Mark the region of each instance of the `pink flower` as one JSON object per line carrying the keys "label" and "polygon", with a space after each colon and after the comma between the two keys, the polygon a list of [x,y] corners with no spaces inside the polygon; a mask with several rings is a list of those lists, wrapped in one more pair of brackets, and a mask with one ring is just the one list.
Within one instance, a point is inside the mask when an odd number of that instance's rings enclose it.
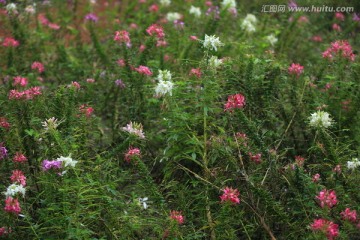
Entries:
{"label": "pink flower", "polygon": [[9,99],[18,99],[16,100],[24,99],[29,100],[34,98],[35,96],[40,95],[41,95],[41,92],[40,87],[33,87],[24,91],[10,90],[9,97]]}
{"label": "pink flower", "polygon": [[142,44],[139,46],[139,52],[143,52],[146,48],[146,46]]}
{"label": "pink flower", "polygon": [[317,183],[320,179],[320,174],[316,173],[318,174],[316,174],[312,177],[312,181],[315,183]]}
{"label": "pink flower", "polygon": [[153,13],[158,12],[159,8],[157,4],[152,4],[149,8],[148,10],[151,12],[155,12]]}
{"label": "pink flower", "polygon": [[337,24],[335,22],[332,26],[333,30],[336,31],[340,32],[341,31],[341,27]]}
{"label": "pink flower", "polygon": [[134,148],[130,147],[125,155],[125,162],[126,160],[129,164],[131,160],[136,156],[136,157],[140,157],[141,156],[141,152],[139,148]]}
{"label": "pink flower", "polygon": [[182,215],[181,211],[177,211],[173,210],[170,213],[170,218],[177,221],[179,225],[180,224],[183,224],[184,222],[184,217]]}
{"label": "pink flower", "polygon": [[325,219],[315,219],[313,223],[309,226],[311,227],[313,231],[320,231],[326,234],[328,240],[332,240],[336,237],[337,237],[339,233],[338,226],[339,225],[335,224],[332,222]]}
{"label": "pink flower", "polygon": [[15,40],[14,38],[8,37],[6,38],[5,38],[2,45],[5,47],[18,47],[19,45],[19,41]]}
{"label": "pink flower", "polygon": [[351,61],[355,61],[355,54],[353,53],[351,45],[345,40],[340,40],[331,43],[331,46],[322,53],[323,58],[328,58],[326,59],[332,60],[334,56],[334,55],[338,55],[342,57]]}
{"label": "pink flower", "polygon": [[202,73],[200,68],[192,68],[190,71],[190,75],[189,73],[190,76],[193,75],[197,77],[197,78],[201,78]]}
{"label": "pink flower", "polygon": [[224,111],[228,111],[232,112],[234,108],[235,109],[238,108],[240,109],[244,107],[245,105],[245,98],[242,94],[238,93],[238,94],[228,96],[228,100],[224,107]]}
{"label": "pink flower", "polygon": [[224,187],[226,188],[221,191],[223,191],[223,195],[220,196],[221,202],[227,202],[227,201],[238,204],[240,203],[239,194],[240,194],[238,190],[237,189],[233,189],[228,187]]}
{"label": "pink flower", "polygon": [[290,67],[288,69],[289,74],[294,75],[296,75],[298,78],[300,75],[303,71],[304,67],[299,64],[295,63],[292,63]]}
{"label": "pink flower", "polygon": [[129,34],[130,33],[124,30],[122,31],[117,31],[115,32],[114,41],[121,43],[125,43],[127,47],[131,47],[131,42]]}
{"label": "pink flower", "polygon": [[13,156],[13,161],[16,162],[20,163],[28,161],[27,160],[27,159],[22,153],[18,152],[17,151],[14,157]]}
{"label": "pink flower", "polygon": [[316,35],[312,37],[311,40],[315,42],[322,42],[322,37],[318,35]]}
{"label": "pink flower", "polygon": [[336,12],[335,14],[335,18],[341,21],[344,21],[345,19],[345,18],[344,14],[340,12]]}
{"label": "pink flower", "polygon": [[340,214],[344,220],[347,220],[352,222],[356,222],[357,218],[357,214],[356,210],[351,211],[350,208],[347,208],[342,212]]}
{"label": "pink flower", "polygon": [[40,73],[44,72],[45,69],[43,64],[39,62],[36,61],[32,63],[31,68],[33,70],[37,70],[39,74]]}
{"label": "pink flower", "polygon": [[334,190],[330,190],[322,189],[324,190],[320,191],[318,196],[315,197],[319,200],[319,201],[321,208],[324,208],[325,206],[330,208],[336,205],[337,203],[337,199],[336,194]]}
{"label": "pink flower", "polygon": [[304,158],[301,156],[295,156],[295,163],[298,167],[302,167],[304,164],[305,158]]}
{"label": "pink flower", "polygon": [[7,197],[5,201],[5,207],[4,209],[6,212],[18,214],[21,212],[20,203],[19,205],[18,199],[15,199],[11,197]]}
{"label": "pink flower", "polygon": [[28,83],[28,82],[27,78],[21,77],[22,76],[17,76],[13,78],[14,82],[13,84],[14,86],[19,85],[23,87],[25,87]]}
{"label": "pink flower", "polygon": [[130,122],[130,123],[125,126],[127,127],[122,127],[122,130],[129,133],[137,136],[141,139],[145,139],[145,136],[143,130],[143,126],[141,124]]}
{"label": "pink flower", "polygon": [[7,120],[6,118],[2,117],[0,117],[0,127],[4,128],[8,130],[10,128],[10,124]]}
{"label": "pink flower", "polygon": [[44,13],[40,13],[38,16],[38,19],[42,25],[48,25],[49,23],[49,21],[46,17]]}
{"label": "pink flower", "polygon": [[167,42],[164,40],[158,40],[156,46],[157,47],[166,47],[167,46]]}
{"label": "pink flower", "polygon": [[75,81],[72,81],[71,86],[75,87],[78,91],[81,87],[79,83]]}
{"label": "pink flower", "polygon": [[87,81],[85,82],[90,83],[94,83],[95,81],[95,79],[89,78],[85,80]]}
{"label": "pink flower", "polygon": [[340,165],[336,165],[334,169],[333,168],[333,172],[337,173],[338,174],[342,173],[341,172],[341,166]]}
{"label": "pink flower", "polygon": [[94,109],[93,108],[88,106],[87,104],[84,104],[79,107],[79,111],[84,114],[85,114],[85,116],[89,118],[90,116],[91,118],[91,116],[94,111]]}
{"label": "pink flower", "polygon": [[199,40],[197,36],[191,36],[188,38],[192,41],[198,41]]}
{"label": "pink flower", "polygon": [[126,63],[124,59],[118,59],[117,62],[118,66],[122,67],[126,66]]}
{"label": "pink flower", "polygon": [[141,74],[149,76],[152,76],[152,72],[151,71],[148,67],[140,65],[139,67],[134,69],[136,71]]}
{"label": "pink flower", "polygon": [[154,24],[150,26],[146,29],[146,31],[150,36],[154,36],[154,35],[159,39],[163,39],[165,36],[165,34],[162,27],[160,25]]}
{"label": "pink flower", "polygon": [[26,178],[24,174],[21,170],[13,170],[12,175],[10,178],[13,183],[15,183],[16,182],[21,184],[21,185],[25,187],[26,185]]}
{"label": "pink flower", "polygon": [[10,233],[11,231],[11,229],[7,229],[6,227],[1,227],[0,230],[0,237]]}
{"label": "pink flower", "polygon": [[260,164],[261,162],[261,155],[262,157],[261,153],[258,153],[254,155],[250,152],[249,155],[250,159],[257,164]]}

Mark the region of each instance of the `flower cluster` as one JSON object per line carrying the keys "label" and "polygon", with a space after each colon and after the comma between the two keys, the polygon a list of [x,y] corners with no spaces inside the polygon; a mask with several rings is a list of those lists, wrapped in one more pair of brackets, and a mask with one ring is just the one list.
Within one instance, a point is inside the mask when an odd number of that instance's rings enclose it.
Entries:
{"label": "flower cluster", "polygon": [[339,235],[338,225],[328,220],[324,219],[315,219],[313,223],[310,226],[312,230],[316,231],[320,231],[326,234],[328,240],[332,240]]}
{"label": "flower cluster", "polygon": [[325,58],[331,60],[334,58],[334,55],[338,55],[342,57],[351,61],[355,61],[355,54],[354,54],[351,46],[348,41],[344,40],[340,40],[331,43],[331,46],[322,53],[323,58]]}
{"label": "flower cluster", "polygon": [[189,73],[190,76],[193,75],[197,77],[197,78],[201,78],[202,73],[200,68],[192,68],[190,71],[190,75]]}
{"label": "flower cluster", "polygon": [[26,186],[26,177],[22,171],[20,170],[13,170],[12,174],[10,178],[10,180],[14,183],[18,183],[24,187]]}
{"label": "flower cluster", "polygon": [[19,45],[19,41],[15,40],[15,39],[10,37],[6,37],[4,40],[2,45],[5,47],[18,47]]}
{"label": "flower cluster", "polygon": [[238,108],[240,109],[244,107],[246,103],[245,101],[245,97],[241,94],[239,93],[237,94],[228,96],[228,98],[227,102],[224,107],[224,111],[228,111],[232,112],[234,108],[235,109]]}
{"label": "flower cluster", "polygon": [[322,189],[324,190],[320,191],[318,196],[316,196],[316,199],[318,199],[320,204],[321,208],[327,207],[331,208],[337,204],[337,199],[336,194],[334,190],[330,190]]}
{"label": "flower cluster", "polygon": [[222,7],[225,8],[236,8],[236,1],[234,0],[223,0],[221,3]]}
{"label": "flower cluster", "polygon": [[330,127],[333,123],[334,121],[330,117],[329,113],[322,111],[320,111],[320,110],[316,112],[311,114],[311,115],[309,118],[310,121],[309,124],[312,127],[322,128],[326,128]]}
{"label": "flower cluster", "polygon": [[340,213],[340,214],[344,220],[347,220],[351,222],[356,222],[357,220],[357,214],[356,210],[351,210],[350,208],[346,208],[345,210]]}
{"label": "flower cluster", "polygon": [[[74,168],[78,162],[78,161],[73,160],[71,157],[71,155],[67,156],[69,157],[65,157],[61,156],[55,160],[50,161],[48,160],[44,160],[42,163],[42,167],[43,171],[47,171],[51,169],[57,170],[60,169],[67,168],[69,167]],[[60,174],[62,175],[66,173],[66,171],[64,171]]]}
{"label": "flower cluster", "polygon": [[42,13],[38,15],[38,19],[40,23],[44,26],[46,26],[50,28],[51,29],[55,30],[59,30],[60,28],[60,26],[56,24],[49,21],[45,15],[45,14]]}
{"label": "flower cluster", "polygon": [[42,122],[42,126],[43,126],[45,131],[54,130],[59,126],[60,122],[58,124],[58,120],[54,117],[47,119],[46,120]]}
{"label": "flower cluster", "polygon": [[21,208],[19,202],[17,198],[7,197],[5,200],[5,205],[4,209],[6,212],[18,214],[21,212]]}
{"label": "flower cluster", "polygon": [[260,164],[261,162],[261,158],[262,154],[260,153],[258,153],[254,155],[250,152],[249,154],[250,160],[251,160],[257,164]]}
{"label": "flower cluster", "polygon": [[228,187],[224,187],[226,188],[222,190],[223,192],[224,193],[220,196],[221,202],[230,202],[238,204],[240,203],[239,194],[240,194],[238,190],[237,189],[233,189]]}
{"label": "flower cluster", "polygon": [[7,129],[9,129],[11,125],[10,124],[7,120],[6,118],[2,117],[0,117],[0,127]]}
{"label": "flower cluster", "polygon": [[51,169],[61,169],[62,167],[62,162],[57,160],[48,161],[50,160],[47,160],[47,159],[42,162],[42,167],[43,171],[47,171]]}
{"label": "flower cluster", "polygon": [[114,41],[121,43],[125,43],[127,47],[131,47],[131,42],[129,34],[130,33],[124,30],[122,31],[117,31],[115,32]]}
{"label": "flower cluster", "polygon": [[216,56],[211,56],[208,62],[208,64],[210,68],[211,69],[215,71],[218,68],[222,65],[223,61]]}
{"label": "flower cluster", "polygon": [[197,18],[199,18],[201,15],[201,9],[199,7],[191,6],[189,12],[189,13],[193,15]]}
{"label": "flower cluster", "polygon": [[347,168],[353,170],[359,166],[360,166],[360,160],[359,162],[358,158],[353,158],[352,161],[348,161],[347,164]]}
{"label": "flower cluster", "polygon": [[14,158],[13,156],[13,161],[15,162],[22,163],[27,161],[26,155],[25,157],[22,153],[18,152],[16,152]]}
{"label": "flower cluster", "polygon": [[123,127],[122,130],[129,133],[137,136],[141,139],[145,139],[145,136],[143,132],[143,126],[141,124],[130,122],[130,123],[125,126],[127,127]]}
{"label": "flower cluster", "polygon": [[23,87],[25,87],[28,83],[28,82],[27,78],[21,77],[22,76],[17,76],[13,78],[14,82],[13,84],[14,86],[19,85]]}
{"label": "flower cluster", "polygon": [[140,65],[139,67],[134,69],[136,71],[141,74],[148,76],[152,76],[153,73],[151,71],[148,67]]}
{"label": "flower cluster", "polygon": [[212,50],[217,51],[217,48],[223,46],[224,44],[220,41],[219,37],[214,36],[216,35],[211,36],[205,35],[205,38],[203,42],[203,47],[209,50]]}
{"label": "flower cluster", "polygon": [[183,224],[184,222],[184,218],[181,212],[182,211],[178,211],[172,210],[170,213],[170,218],[177,221],[179,225],[180,224]]}
{"label": "flower cluster", "polygon": [[153,24],[147,28],[146,31],[150,36],[154,36],[154,35],[156,36],[158,40],[160,40],[164,39],[165,35],[164,31],[162,26],[155,24]]}
{"label": "flower cluster", "polygon": [[93,115],[94,110],[93,108],[88,106],[87,104],[84,104],[79,107],[79,111],[83,114],[88,118],[91,117],[92,113]]}
{"label": "flower cluster", "polygon": [[136,148],[130,147],[125,155],[125,161],[129,162],[128,163],[135,157],[139,157],[141,156],[141,152],[139,148]]}
{"label": "flower cluster", "polygon": [[29,100],[34,98],[35,96],[40,95],[41,95],[41,92],[40,87],[32,87],[32,88],[22,91],[14,90],[10,90],[9,97],[9,99],[18,99],[16,100],[24,99]]}
{"label": "flower cluster", "polygon": [[41,73],[45,71],[44,65],[40,62],[36,61],[32,63],[31,68],[33,70],[37,70],[39,74],[40,73]]}
{"label": "flower cluster", "polygon": [[303,71],[304,67],[299,64],[295,63],[292,63],[290,67],[288,69],[289,74],[294,75],[296,75],[298,78],[300,75]]}
{"label": "flower cluster", "polygon": [[6,197],[13,197],[20,193],[23,196],[25,196],[25,193],[26,191],[23,185],[16,183],[14,183],[9,186],[8,187],[5,193],[4,193]]}
{"label": "flower cluster", "polygon": [[241,25],[241,28],[247,32],[255,32],[256,30],[255,25],[257,21],[257,17],[256,19],[255,15],[251,14],[247,14],[247,15],[243,21]]}
{"label": "flower cluster", "polygon": [[88,13],[85,17],[85,20],[90,21],[95,23],[98,22],[98,18],[99,19],[96,14],[92,13]]}
{"label": "flower cluster", "polygon": [[170,81],[164,81],[160,80],[155,89],[155,96],[158,97],[165,96],[163,95],[170,94],[168,95],[172,96],[172,91],[174,84]]}
{"label": "flower cluster", "polygon": [[0,160],[5,158],[7,155],[7,150],[3,145],[3,143],[0,143]]}

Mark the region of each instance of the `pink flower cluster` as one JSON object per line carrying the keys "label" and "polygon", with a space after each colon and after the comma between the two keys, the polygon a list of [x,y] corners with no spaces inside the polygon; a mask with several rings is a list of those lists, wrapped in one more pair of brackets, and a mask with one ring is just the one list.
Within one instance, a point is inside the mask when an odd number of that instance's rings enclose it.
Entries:
{"label": "pink flower cluster", "polygon": [[355,61],[355,55],[353,52],[351,45],[345,40],[340,40],[331,43],[331,46],[322,53],[323,58],[325,58],[331,60],[333,59],[335,55],[339,55],[346,59],[350,60],[351,61]]}
{"label": "pink flower cluster", "polygon": [[338,225],[328,220],[324,219],[315,219],[313,223],[310,225],[313,231],[320,231],[326,234],[326,236],[328,240],[332,240],[339,235],[339,232]]}
{"label": "pink flower cluster", "polygon": [[149,76],[152,76],[153,73],[151,71],[148,67],[140,65],[138,68],[134,68],[134,70],[141,74]]}
{"label": "pink flower cluster", "polygon": [[5,201],[5,205],[4,209],[6,212],[18,214],[22,211],[21,210],[20,205],[18,199],[10,197],[7,197]]}
{"label": "pink flower cluster", "polygon": [[180,224],[183,224],[184,222],[184,218],[181,212],[182,211],[178,211],[172,210],[170,213],[170,218],[177,221],[179,225]]}
{"label": "pink flower cluster", "polygon": [[60,26],[54,23],[51,23],[47,18],[45,15],[45,14],[42,13],[38,15],[38,19],[43,26],[46,26],[52,29],[56,30],[60,29]]}
{"label": "pink flower cluster", "polygon": [[6,118],[2,117],[0,117],[0,127],[7,129],[11,128],[10,127],[10,124],[7,120]]}
{"label": "pink flower cluster", "polygon": [[17,151],[14,157],[13,156],[13,161],[16,162],[20,163],[28,161],[27,160],[27,159],[22,153],[18,152]]}
{"label": "pink flower cluster", "polygon": [[342,212],[340,214],[344,220],[349,220],[347,221],[354,222],[354,224],[357,220],[357,214],[356,210],[353,210],[353,211],[349,208],[347,208]]}
{"label": "pink flower cluster", "polygon": [[322,189],[324,190],[320,191],[318,196],[315,197],[319,200],[319,202],[321,207],[323,208],[326,206],[330,208],[336,205],[337,203],[337,199],[336,194],[334,190],[330,190]]}
{"label": "pink flower cluster", "polygon": [[238,108],[240,109],[244,107],[246,103],[245,101],[245,97],[241,94],[239,93],[237,94],[228,96],[228,100],[224,107],[224,111],[228,111],[232,112],[234,108],[235,109]]}
{"label": "pink flower cluster", "polygon": [[90,116],[91,118],[91,116],[94,111],[94,109],[93,108],[88,106],[87,104],[84,104],[79,107],[79,111],[85,115],[85,116],[89,118]]}
{"label": "pink flower cluster", "polygon": [[28,83],[28,82],[27,78],[21,77],[22,76],[17,76],[13,78],[14,82],[13,84],[14,86],[19,85],[23,87],[25,87]]}
{"label": "pink flower cluster", "polygon": [[250,160],[251,160],[257,164],[260,164],[261,162],[261,158],[262,154],[260,153],[258,153],[254,155],[250,152],[249,153]]}
{"label": "pink flower cluster", "polygon": [[115,32],[114,41],[121,43],[125,43],[127,47],[131,47],[131,42],[130,38],[129,33],[128,31],[123,30],[121,31],[117,31]]}
{"label": "pink flower cluster", "polygon": [[8,37],[6,38],[5,38],[2,45],[5,47],[18,47],[19,45],[19,41],[15,40],[14,38]]}
{"label": "pink flower cluster", "polygon": [[147,28],[146,31],[150,36],[154,36],[155,34],[155,38],[156,36],[158,40],[162,40],[165,36],[165,34],[162,26],[155,24],[153,24]]}
{"label": "pink flower cluster", "polygon": [[200,68],[192,68],[189,75],[191,76],[192,75],[196,76],[197,78],[201,78],[202,73]]}
{"label": "pink flower cluster", "polygon": [[4,235],[11,233],[11,229],[9,227],[9,229],[5,227],[1,227],[0,230],[0,237],[2,236],[6,236]]}
{"label": "pink flower cluster", "polygon": [[238,204],[240,203],[239,194],[240,194],[238,190],[237,189],[233,189],[228,187],[224,187],[226,188],[222,190],[223,192],[224,193],[220,196],[221,202],[230,202]]}
{"label": "pink flower cluster", "polygon": [[300,75],[303,71],[304,67],[299,64],[295,63],[292,63],[290,67],[288,69],[289,74],[294,75],[296,75],[298,78]]}
{"label": "pink flower cluster", "polygon": [[26,178],[24,174],[21,170],[13,170],[12,174],[10,178],[13,183],[19,183],[23,186],[25,187],[26,185]]}
{"label": "pink flower cluster", "polygon": [[45,69],[43,64],[37,61],[36,61],[32,63],[31,68],[32,70],[36,70],[40,73],[44,72]]}
{"label": "pink flower cluster", "polygon": [[136,157],[140,157],[141,155],[140,149],[138,148],[134,148],[130,147],[125,155],[125,159],[129,164],[130,162],[132,159],[132,158]]}
{"label": "pink flower cluster", "polygon": [[11,90],[10,89],[9,98],[10,99],[18,99],[16,100],[24,99],[28,100],[33,98],[38,95],[41,95],[41,92],[40,87],[33,87],[31,88],[23,91]]}

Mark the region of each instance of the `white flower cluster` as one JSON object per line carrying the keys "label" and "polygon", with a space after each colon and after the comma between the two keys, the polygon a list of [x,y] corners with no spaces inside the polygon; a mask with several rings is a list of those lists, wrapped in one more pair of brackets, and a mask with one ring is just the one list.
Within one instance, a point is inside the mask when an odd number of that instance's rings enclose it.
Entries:
{"label": "white flower cluster", "polygon": [[191,6],[189,12],[189,13],[193,15],[197,18],[199,18],[201,15],[201,9],[198,7]]}
{"label": "white flower cluster", "polygon": [[236,1],[234,0],[223,0],[221,3],[222,7],[225,8],[236,8]]}
{"label": "white flower cluster", "polygon": [[159,72],[157,78],[158,81],[171,81],[172,75],[170,71],[168,70],[159,70]]}
{"label": "white flower cluster", "polygon": [[277,43],[278,39],[276,38],[274,34],[271,34],[267,36],[266,39],[271,45],[272,46],[273,46]]}
{"label": "white flower cluster", "polygon": [[5,193],[4,193],[6,197],[12,197],[19,193],[21,193],[24,197],[25,195],[25,191],[26,191],[24,187],[22,185],[15,183],[13,184],[11,184],[7,189]]}
{"label": "white flower cluster", "polygon": [[61,157],[56,159],[57,161],[61,161],[63,162],[63,166],[66,167],[68,167],[69,166],[74,168],[75,166],[75,165],[79,162],[74,160],[70,157],[72,156],[70,155],[67,157],[59,156]]}
{"label": "white flower cluster", "polygon": [[241,28],[246,31],[249,32],[255,32],[256,30],[255,25],[257,21],[257,17],[256,19],[255,15],[251,14],[247,14],[247,15],[243,21],[241,25]]}
{"label": "white flower cluster", "polygon": [[211,36],[205,35],[205,39],[203,43],[203,47],[210,50],[212,49],[216,51],[217,51],[217,47],[223,46],[224,44],[220,41],[219,37],[214,36],[216,35]]}
{"label": "white flower cluster", "polygon": [[141,139],[145,139],[145,136],[143,132],[143,126],[141,124],[130,122],[130,123],[125,126],[127,127],[123,127],[122,130],[134,135],[138,136]]}
{"label": "white flower cluster", "polygon": [[217,59],[219,58],[216,56],[212,56],[209,60],[209,65],[211,69],[215,70],[219,67],[220,67],[222,63],[223,63],[221,59]]}
{"label": "white flower cluster", "polygon": [[327,128],[331,126],[333,123],[334,122],[330,117],[329,113],[322,111],[321,112],[320,110],[316,112],[311,114],[312,115],[308,118],[310,119],[309,125],[313,127]]}
{"label": "white flower cluster", "polygon": [[159,75],[158,73],[157,80],[159,81],[156,87],[155,88],[155,95],[156,97],[160,97],[165,95],[169,93],[170,96],[172,96],[172,90],[174,86],[174,85],[171,81],[172,76],[170,71],[168,70],[159,70]]}
{"label": "white flower cluster", "polygon": [[58,123],[57,121],[59,121],[54,117],[47,119],[43,122],[41,122],[43,127],[44,127],[45,131],[51,130],[55,130],[61,122]]}
{"label": "white flower cluster", "polygon": [[169,22],[173,22],[177,20],[180,20],[182,16],[182,15],[176,12],[169,12],[168,14],[167,12],[166,18]]}
{"label": "white flower cluster", "polygon": [[171,0],[161,0],[159,1],[161,5],[165,6],[169,6],[171,4]]}
{"label": "white flower cluster", "polygon": [[359,162],[358,158],[353,158],[352,161],[348,161],[347,164],[347,168],[353,170],[358,167],[360,166],[360,160]]}

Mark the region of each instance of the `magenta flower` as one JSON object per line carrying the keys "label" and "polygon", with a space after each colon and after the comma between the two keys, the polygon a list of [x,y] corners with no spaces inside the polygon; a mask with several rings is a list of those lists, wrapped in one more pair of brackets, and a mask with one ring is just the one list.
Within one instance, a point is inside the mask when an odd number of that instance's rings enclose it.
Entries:
{"label": "magenta flower", "polygon": [[240,194],[238,190],[237,189],[233,189],[228,187],[224,187],[226,188],[221,191],[223,191],[223,195],[220,196],[221,202],[230,202],[238,204],[240,203],[239,194]]}
{"label": "magenta flower", "polygon": [[58,169],[62,168],[62,161],[54,160],[50,161],[48,160],[44,160],[42,163],[42,165],[43,171],[47,171],[51,169]]}
{"label": "magenta flower", "polygon": [[351,211],[350,208],[346,208],[345,210],[340,213],[340,214],[344,220],[349,220],[347,221],[354,222],[354,224],[357,220],[357,214],[356,210]]}
{"label": "magenta flower", "polygon": [[14,99],[18,100],[23,99],[29,100],[34,98],[35,96],[40,95],[42,94],[40,88],[41,87],[33,87],[24,91],[10,90],[9,97],[9,99]]}
{"label": "magenta flower", "polygon": [[320,180],[320,174],[316,173],[312,178],[312,180],[315,184],[316,183]]}
{"label": "magenta flower", "polygon": [[136,148],[130,147],[125,155],[125,161],[129,162],[128,163],[135,157],[139,157],[141,156],[141,152],[139,148]]}
{"label": "magenta flower", "polygon": [[10,178],[13,183],[19,183],[23,186],[25,187],[26,185],[26,178],[24,174],[21,170],[13,170],[12,174]]}
{"label": "magenta flower", "polygon": [[158,38],[159,39],[163,39],[165,36],[165,34],[163,30],[162,26],[155,24],[153,24],[147,28],[146,31],[150,36],[154,36]]}
{"label": "magenta flower", "polygon": [[316,199],[318,199],[321,207],[322,208],[326,207],[324,206],[331,208],[337,204],[337,199],[336,194],[334,190],[330,190],[322,189],[324,190],[320,191],[318,196],[316,196]]}
{"label": "magenta flower", "polygon": [[37,70],[39,74],[40,73],[44,72],[45,69],[43,64],[37,61],[36,61],[32,63],[31,68],[33,70]]}
{"label": "magenta flower", "polygon": [[18,152],[17,151],[14,157],[13,156],[13,161],[16,162],[21,163],[27,161],[27,159],[22,153]]}
{"label": "magenta flower", "polygon": [[228,111],[232,112],[234,108],[235,109],[238,108],[240,109],[244,107],[246,102],[245,101],[245,97],[241,94],[240,93],[238,94],[228,96],[228,100],[224,107],[224,111]]}
{"label": "magenta flower", "polygon": [[2,45],[5,47],[18,47],[19,45],[19,41],[15,40],[14,38],[8,37],[6,38],[5,38]]}
{"label": "magenta flower", "polygon": [[322,53],[323,58],[325,58],[331,60],[335,57],[334,56],[338,55],[342,57],[351,61],[355,61],[355,55],[353,52],[351,45],[345,40],[340,40],[331,43],[331,46]]}
{"label": "magenta flower", "polygon": [[136,71],[141,74],[149,76],[152,76],[153,73],[151,71],[148,67],[140,65],[139,67],[134,69]]}
{"label": "magenta flower", "polygon": [[181,212],[182,211],[178,211],[172,210],[170,213],[170,218],[177,221],[179,225],[180,224],[183,224],[184,222],[184,218]]}
{"label": "magenta flower", "polygon": [[190,71],[190,75],[189,73],[190,76],[193,75],[197,77],[197,78],[201,78],[202,73],[200,68],[192,68]]}
{"label": "magenta flower", "polygon": [[122,31],[117,31],[115,32],[114,41],[121,43],[125,43],[127,47],[131,47],[131,42],[129,34],[130,33],[124,30]]}
{"label": "magenta flower", "polygon": [[0,160],[5,158],[7,155],[7,150],[3,145],[3,143],[0,143]]}
{"label": "magenta flower", "polygon": [[18,214],[22,211],[21,210],[20,205],[18,199],[15,199],[11,197],[7,197],[5,201],[5,205],[4,209],[6,212]]}
{"label": "magenta flower", "polygon": [[10,128],[10,124],[7,120],[6,118],[2,117],[0,117],[0,127],[4,128],[8,130]]}
{"label": "magenta flower", "polygon": [[254,155],[250,152],[249,155],[250,159],[257,164],[260,164],[261,162],[261,158],[262,154],[260,153],[258,153]]}
{"label": "magenta flower", "polygon": [[315,219],[313,223],[310,226],[313,231],[320,231],[327,235],[326,236],[328,240],[332,240],[339,235],[338,225],[328,220],[324,219]]}
{"label": "magenta flower", "polygon": [[17,76],[13,78],[14,82],[13,84],[14,86],[19,85],[23,87],[25,87],[28,83],[28,82],[27,78],[21,77],[22,76]]}
{"label": "magenta flower", "polygon": [[288,69],[289,74],[294,75],[296,75],[298,78],[300,75],[303,71],[304,67],[299,64],[295,63],[292,63],[290,67]]}
{"label": "magenta flower", "polygon": [[96,14],[92,13],[90,13],[85,16],[85,20],[95,22],[95,23],[98,22],[98,18]]}

